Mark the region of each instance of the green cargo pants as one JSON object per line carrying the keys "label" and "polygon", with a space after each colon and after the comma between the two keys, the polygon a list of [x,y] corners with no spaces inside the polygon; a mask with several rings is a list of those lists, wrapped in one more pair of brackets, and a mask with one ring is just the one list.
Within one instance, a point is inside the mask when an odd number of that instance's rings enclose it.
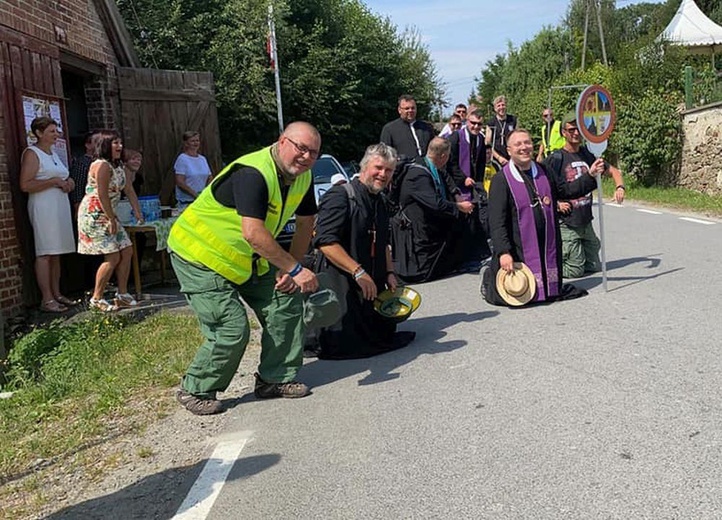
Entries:
{"label": "green cargo pants", "polygon": [[265,275],[238,286],[217,273],[203,266],[190,263],[172,253],[171,262],[187,301],[198,317],[202,334],[205,339],[185,375],[181,387],[189,393],[200,396],[209,396],[227,389],[239,365],[250,337],[250,328],[244,300],[254,312],[262,327],[261,356],[258,372],[263,380],[269,382],[288,382],[294,379],[303,362],[303,338],[305,331],[303,320],[303,302],[301,293],[285,294],[275,290],[275,268]]}
{"label": "green cargo pants", "polygon": [[601,262],[599,256],[600,242],[594,231],[592,223],[579,227],[572,227],[564,224],[560,224],[562,243],[563,265],[563,278],[577,278],[583,276],[585,272],[597,272],[601,270]]}

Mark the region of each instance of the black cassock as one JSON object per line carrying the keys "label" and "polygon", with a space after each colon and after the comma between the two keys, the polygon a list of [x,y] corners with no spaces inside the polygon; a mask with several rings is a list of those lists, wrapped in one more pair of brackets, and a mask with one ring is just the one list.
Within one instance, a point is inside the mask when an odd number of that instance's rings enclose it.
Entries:
{"label": "black cassock", "polygon": [[392,218],[393,249],[396,271],[404,282],[423,282],[438,278],[453,271],[461,261],[461,254],[458,250],[461,231],[458,208],[452,200],[453,192],[458,191],[454,183],[444,171],[439,171],[440,179],[444,184],[445,195],[436,184],[428,167],[421,157],[408,170],[401,183],[399,195],[400,212]]}
{"label": "black cassock", "polygon": [[[386,202],[382,195],[374,195],[357,178],[349,184],[356,196],[351,200],[344,186],[335,186],[325,193],[320,202],[317,223],[317,232],[314,242],[316,247],[338,243],[375,281],[378,293],[385,290],[387,274],[386,252],[389,242],[389,216]],[[327,273],[341,301],[343,316],[337,324],[321,330],[317,337],[316,354],[323,359],[347,359],[368,357],[405,346],[413,339],[413,332],[396,333],[396,325],[384,318],[373,309],[373,302],[363,299],[361,289],[351,275],[339,269],[326,259],[321,258],[317,266],[317,271]]]}

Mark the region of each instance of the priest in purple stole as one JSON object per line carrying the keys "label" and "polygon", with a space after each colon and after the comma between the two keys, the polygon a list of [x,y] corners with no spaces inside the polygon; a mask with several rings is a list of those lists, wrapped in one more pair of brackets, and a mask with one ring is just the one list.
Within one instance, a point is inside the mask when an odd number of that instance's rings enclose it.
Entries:
{"label": "priest in purple stole", "polygon": [[556,213],[556,199],[576,198],[592,191],[597,187],[594,176],[600,172],[592,171],[571,183],[557,184],[553,178],[548,176],[542,166],[533,161],[533,142],[527,130],[517,129],[508,136],[507,144],[510,160],[500,173],[492,178],[489,197],[489,227],[494,252],[490,266],[482,282],[484,295],[488,302],[497,305],[505,305],[496,288],[495,280],[499,268],[510,272],[513,268],[513,262],[525,262],[536,278],[536,291],[532,303],[581,296],[587,293],[572,286],[562,284],[562,269],[561,238]]}

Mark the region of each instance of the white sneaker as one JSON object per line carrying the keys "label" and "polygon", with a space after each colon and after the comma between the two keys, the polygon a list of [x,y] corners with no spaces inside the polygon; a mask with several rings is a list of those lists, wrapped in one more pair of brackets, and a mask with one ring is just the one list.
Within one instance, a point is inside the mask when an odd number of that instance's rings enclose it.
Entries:
{"label": "white sneaker", "polygon": [[89,308],[98,310],[101,312],[110,312],[117,311],[118,307],[109,303],[106,299],[95,299],[91,298],[89,304]]}
{"label": "white sneaker", "polygon": [[138,305],[137,301],[135,300],[131,294],[127,293],[121,294],[116,292],[114,301],[115,305],[120,308],[127,307],[133,307]]}

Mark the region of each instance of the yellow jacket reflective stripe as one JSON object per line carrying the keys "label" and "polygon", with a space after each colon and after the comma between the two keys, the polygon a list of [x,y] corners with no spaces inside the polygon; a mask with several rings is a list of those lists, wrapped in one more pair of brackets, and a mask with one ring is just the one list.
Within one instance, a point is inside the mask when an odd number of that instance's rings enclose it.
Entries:
{"label": "yellow jacket reflective stripe", "polygon": [[[274,238],[278,235],[302,201],[312,181],[311,171],[306,171],[297,177],[289,189],[285,203],[282,199],[278,176],[269,147],[239,158],[222,170],[213,181],[181,215],[172,227],[168,240],[168,247],[188,262],[204,265],[235,283],[242,284],[251,277],[254,251],[250,244],[242,236],[242,217],[238,215],[235,208],[228,208],[219,203],[213,195],[213,187],[236,165],[253,167],[261,173],[268,187],[268,209],[264,225]],[[268,261],[263,258],[257,257],[257,274],[262,275],[269,271]]]}
{"label": "yellow jacket reflective stripe", "polygon": [[547,125],[543,125],[541,128],[542,143],[544,147],[544,155],[545,157],[555,150],[563,148],[566,139],[560,134],[561,125],[561,121],[555,120],[551,128],[551,138],[546,135]]}

